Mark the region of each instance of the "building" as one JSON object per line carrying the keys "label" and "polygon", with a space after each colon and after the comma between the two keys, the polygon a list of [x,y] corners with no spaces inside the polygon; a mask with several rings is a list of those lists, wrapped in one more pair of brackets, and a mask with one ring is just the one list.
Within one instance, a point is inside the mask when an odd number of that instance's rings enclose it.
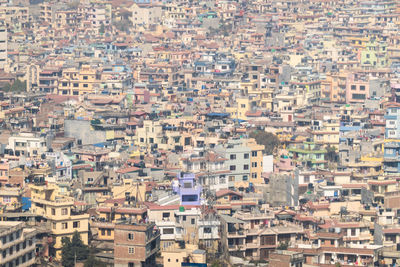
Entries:
{"label": "building", "polygon": [[0,70],[4,70],[6,66],[7,62],[7,56],[8,58],[7,51],[7,45],[8,41],[7,32],[7,27],[5,21],[1,21],[0,24]]}
{"label": "building", "polygon": [[130,8],[132,12],[131,20],[134,26],[139,26],[139,25],[147,27],[152,24],[156,24],[159,23],[162,15],[162,10],[160,6],[146,5],[133,4]]}
{"label": "building", "polygon": [[385,114],[386,124],[385,131],[384,154],[384,171],[387,173],[400,173],[400,156],[399,158],[400,148],[400,105],[395,103],[394,103],[387,106],[386,115]]}
{"label": "building", "polygon": [[16,156],[36,157],[40,157],[44,153],[47,151],[47,143],[45,138],[41,136],[38,136],[33,133],[21,133],[18,135],[9,137],[8,144],[8,148],[12,150]]}
{"label": "building", "polygon": [[89,214],[81,211],[76,208],[74,203],[74,199],[75,198],[61,195],[60,188],[54,184],[36,184],[30,186],[31,192],[31,200],[32,204],[30,211],[38,216],[42,217],[43,222],[46,222],[54,239],[54,247],[56,251],[55,255],[58,259],[61,255],[62,241],[63,236],[72,238],[74,232],[76,231],[79,233],[84,244],[88,244],[89,220]]}
{"label": "building", "polygon": [[2,221],[0,224],[0,254],[1,262],[0,260],[2,266],[23,266],[21,267],[33,266],[35,263],[36,235],[36,231],[32,228],[28,228],[24,222],[20,222]]}
{"label": "building", "polygon": [[155,229],[155,224],[143,224],[137,223],[131,224],[128,222],[124,223],[118,223],[115,225],[114,240],[114,267],[128,267],[151,266],[155,266],[155,258],[156,254],[160,249],[160,232]]}
{"label": "building", "polygon": [[59,80],[58,85],[58,91],[57,91],[59,95],[72,95],[77,96],[85,94],[94,93],[99,89],[101,80],[101,76],[99,72],[87,65],[82,65],[81,69],[71,68],[63,70],[62,76]]}
{"label": "building", "polygon": [[304,257],[302,253],[293,251],[279,250],[275,250],[277,251],[273,252],[269,255],[269,259],[270,263],[272,266],[281,267],[302,267],[304,262]]}

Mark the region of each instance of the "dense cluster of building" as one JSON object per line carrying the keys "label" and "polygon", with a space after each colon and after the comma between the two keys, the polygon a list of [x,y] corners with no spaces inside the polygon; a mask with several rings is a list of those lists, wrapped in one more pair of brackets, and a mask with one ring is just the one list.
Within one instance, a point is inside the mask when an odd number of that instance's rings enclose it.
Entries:
{"label": "dense cluster of building", "polygon": [[328,266],[397,266],[400,262],[400,3],[395,0],[281,0],[209,0],[193,1],[113,0],[59,1],[0,0],[0,163],[0,266],[60,266],[64,236],[71,238],[77,231],[96,259],[110,266],[208,266]]}

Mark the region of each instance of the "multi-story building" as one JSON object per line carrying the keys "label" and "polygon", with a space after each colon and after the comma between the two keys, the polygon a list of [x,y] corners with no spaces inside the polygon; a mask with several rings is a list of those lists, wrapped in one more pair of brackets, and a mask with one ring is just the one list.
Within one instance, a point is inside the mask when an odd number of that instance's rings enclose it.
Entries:
{"label": "multi-story building", "polygon": [[38,88],[40,92],[51,93],[53,93],[52,94],[57,92],[58,84],[58,79],[61,78],[62,71],[61,68],[48,68],[39,72],[39,81]]}
{"label": "multi-story building", "polygon": [[41,136],[37,136],[33,133],[21,133],[16,136],[10,136],[8,142],[8,148],[12,150],[16,156],[36,157],[40,157],[44,153],[47,151],[47,146],[45,138]]}
{"label": "multi-story building", "polygon": [[245,145],[251,149],[250,162],[251,162],[250,169],[250,177],[249,182],[253,184],[263,184],[264,182],[263,177],[262,179],[263,163],[263,155],[264,145],[259,145],[257,144],[255,139],[247,139],[245,143]]}
{"label": "multi-story building", "polygon": [[[214,150],[218,153],[221,153],[227,160],[225,164],[230,172],[228,175],[228,188],[234,188],[237,183],[243,182],[248,184],[250,180],[252,161],[252,149],[245,145],[246,140],[242,139],[229,139],[226,144],[217,146]],[[257,162],[258,155],[254,162]],[[257,149],[254,151],[258,151]]]}
{"label": "multi-story building", "polygon": [[7,63],[7,59],[8,55],[7,54],[7,42],[8,38],[7,37],[7,27],[5,21],[0,21],[0,70],[4,70]]}
{"label": "multi-story building", "polygon": [[60,257],[61,253],[62,243],[61,241],[63,237],[72,237],[74,232],[77,231],[80,235],[84,244],[88,244],[89,220],[89,214],[81,212],[74,206],[74,198],[61,195],[59,187],[54,184],[38,184],[30,186],[31,192],[31,199],[32,205],[30,209],[32,213],[43,218],[44,221],[46,221],[49,228],[54,239],[54,247],[56,250],[56,258]]}
{"label": "multi-story building", "polygon": [[94,69],[87,65],[83,65],[80,69],[71,68],[63,70],[62,78],[59,79],[58,90],[58,95],[82,95],[91,93],[95,93],[99,89],[101,80],[101,76],[98,71]]}
{"label": "multi-story building", "polygon": [[143,5],[133,4],[130,8],[130,9],[132,13],[131,20],[134,26],[142,25],[143,26],[148,27],[148,25],[155,24],[159,23],[161,18],[162,12],[162,10],[160,6],[147,5]]}
{"label": "multi-story building", "polygon": [[400,173],[400,155],[399,157],[400,151],[400,105],[396,103],[392,103],[387,105],[386,116],[385,114],[386,124],[385,131],[384,154],[384,171],[387,173]]}
{"label": "multi-story building", "polygon": [[156,264],[155,260],[156,254],[160,249],[160,232],[155,229],[155,224],[143,224],[137,223],[133,224],[127,223],[118,223],[115,225],[114,242],[114,266],[119,267],[128,267],[151,266],[155,266]]}
{"label": "multi-story building", "polygon": [[22,196],[23,190],[19,187],[0,187],[0,205],[1,209],[5,212],[17,212],[21,211],[22,203]]}
{"label": "multi-story building", "polygon": [[23,266],[21,267],[33,266],[35,263],[36,233],[35,229],[26,227],[26,224],[23,222],[2,221],[0,224],[0,261],[2,266]]}

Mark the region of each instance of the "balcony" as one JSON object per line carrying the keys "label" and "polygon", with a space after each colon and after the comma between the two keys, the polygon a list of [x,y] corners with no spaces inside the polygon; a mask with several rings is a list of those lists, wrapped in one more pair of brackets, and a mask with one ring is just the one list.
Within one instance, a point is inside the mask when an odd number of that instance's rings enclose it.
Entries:
{"label": "balcony", "polygon": [[246,236],[244,230],[237,230],[239,231],[232,232],[228,232],[227,235],[228,238],[239,238],[243,237],[244,238]]}
{"label": "balcony", "polygon": [[228,245],[228,250],[231,251],[235,251],[246,250],[246,249],[245,245],[241,244],[242,245],[232,244],[230,245]]}
{"label": "balcony", "polygon": [[384,162],[399,162],[400,160],[400,155],[384,155]]}

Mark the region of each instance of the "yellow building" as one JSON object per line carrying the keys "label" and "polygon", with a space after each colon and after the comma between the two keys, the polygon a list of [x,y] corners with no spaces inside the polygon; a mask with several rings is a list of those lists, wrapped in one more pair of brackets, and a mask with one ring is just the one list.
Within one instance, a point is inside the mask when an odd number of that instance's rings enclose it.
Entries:
{"label": "yellow building", "polygon": [[18,187],[13,187],[11,188],[0,188],[0,213],[5,212],[19,212],[22,206],[21,201],[23,191]]}
{"label": "yellow building", "polygon": [[264,145],[258,145],[255,140],[255,139],[251,138],[253,139],[248,139],[246,142],[246,146],[248,146],[251,150],[251,154],[250,161],[251,159],[250,172],[250,177],[249,181],[254,184],[263,184],[264,182],[263,177],[262,179],[263,163],[263,150],[265,149]]}
{"label": "yellow building", "polygon": [[60,195],[60,191],[58,186],[54,184],[50,184],[46,185],[30,185],[31,193],[31,202],[32,200],[31,212],[44,218],[49,228],[54,239],[54,247],[56,250],[56,256],[58,259],[61,255],[62,242],[61,241],[63,237],[67,237],[72,238],[74,232],[77,231],[80,235],[84,244],[88,244],[89,218],[89,214],[79,212],[75,207],[74,202],[74,198]]}
{"label": "yellow building", "polygon": [[73,95],[77,96],[85,94],[94,93],[100,86],[101,76],[98,72],[87,65],[83,65],[80,70],[74,68],[70,68],[63,71],[63,75],[59,82],[58,89],[58,95]]}
{"label": "yellow building", "polygon": [[181,266],[182,263],[187,262],[202,264],[200,263],[206,264],[206,252],[203,250],[198,249],[197,245],[186,244],[186,245],[185,249],[176,248],[172,248],[171,250],[162,252],[161,255],[163,258],[163,266],[166,267],[170,267]]}
{"label": "yellow building", "polygon": [[339,146],[339,134],[340,122],[337,120],[325,120],[321,129],[313,131],[314,141],[315,143],[323,145],[330,145],[330,146],[338,148]]}

